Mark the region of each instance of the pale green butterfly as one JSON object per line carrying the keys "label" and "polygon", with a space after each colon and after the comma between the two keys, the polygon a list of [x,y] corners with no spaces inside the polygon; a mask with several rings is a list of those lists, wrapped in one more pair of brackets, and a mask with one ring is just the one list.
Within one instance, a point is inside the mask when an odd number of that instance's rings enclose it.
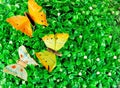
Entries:
{"label": "pale green butterfly", "polygon": [[27,65],[28,63],[28,65],[33,64],[34,65],[38,65],[38,63],[32,58],[30,56],[25,47],[25,45],[24,47],[23,45],[19,47],[18,51],[20,59],[18,60],[16,64],[12,64],[5,67],[4,66],[3,72],[5,72],[9,74],[11,74],[20,78],[26,81],[27,81],[27,73],[25,69],[24,69]]}

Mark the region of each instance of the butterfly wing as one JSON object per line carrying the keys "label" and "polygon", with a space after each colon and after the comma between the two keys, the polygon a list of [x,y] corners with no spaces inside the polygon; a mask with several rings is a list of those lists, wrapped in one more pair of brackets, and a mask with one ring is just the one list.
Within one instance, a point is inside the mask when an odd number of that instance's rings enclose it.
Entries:
{"label": "butterfly wing", "polygon": [[62,48],[68,39],[69,35],[70,34],[64,33],[58,33],[56,34],[55,35],[55,51],[57,51]]}
{"label": "butterfly wing", "polygon": [[43,51],[45,52],[40,52],[36,53],[37,58],[38,58],[44,67],[50,72],[55,68],[56,64],[56,59],[55,54],[52,53],[47,51]]}
{"label": "butterfly wing", "polygon": [[27,64],[39,65],[38,64],[33,58],[30,57],[30,56],[25,47],[26,46],[21,45],[23,46],[20,46],[18,50],[20,59],[23,61],[27,61],[28,63]]}
{"label": "butterfly wing", "polygon": [[30,13],[35,14],[33,13],[34,11],[38,12],[42,10],[42,7],[37,4],[34,0],[28,0],[28,8]]}
{"label": "butterfly wing", "polygon": [[29,19],[25,16],[23,16],[17,15],[19,16],[15,16],[8,18],[7,19],[8,24],[9,23],[18,30],[19,30],[25,34],[31,37],[32,37],[32,28],[31,28]]}
{"label": "butterfly wing", "polygon": [[55,50],[55,38],[54,34],[51,34],[44,36],[42,39],[47,47],[52,49]]}
{"label": "butterfly wing", "polygon": [[48,25],[47,22],[45,13],[42,11],[42,7],[37,4],[34,0],[28,0],[28,6],[29,14],[33,21],[34,20],[36,23],[47,26]]}
{"label": "butterfly wing", "polygon": [[24,80],[27,81],[27,73],[25,69],[21,66],[17,64],[11,64],[13,65],[9,65],[5,67],[4,66],[3,72],[5,72],[12,75],[19,77]]}

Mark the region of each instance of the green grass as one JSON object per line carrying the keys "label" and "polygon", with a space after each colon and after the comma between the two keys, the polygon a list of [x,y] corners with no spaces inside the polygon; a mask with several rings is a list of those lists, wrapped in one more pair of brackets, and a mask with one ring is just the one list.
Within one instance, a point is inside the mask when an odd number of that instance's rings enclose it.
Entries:
{"label": "green grass", "polygon": [[[30,38],[19,31],[16,31],[11,25],[6,22],[6,18],[16,15],[24,15],[24,12],[28,12],[27,4],[27,0],[0,0],[0,58],[0,87],[7,88],[15,88],[19,86],[19,88],[46,88],[44,87],[51,88],[108,88],[116,88],[120,81],[120,23],[120,0],[105,0],[101,1],[97,0],[63,0],[59,1],[55,0],[36,0],[37,3],[43,7],[46,12],[48,22],[49,26],[44,28],[40,25],[36,24],[36,28],[34,31],[33,36],[34,37]],[[34,53],[42,50],[46,49],[46,47],[41,39],[44,35],[52,33],[57,33],[61,32],[69,33],[70,36],[64,47],[59,51],[64,55],[61,57],[57,57],[57,65],[55,69],[50,73],[41,65],[39,61],[36,57]],[[17,77],[2,72],[2,69],[6,66],[10,64],[14,64],[19,57],[18,54],[18,47],[22,45],[23,43],[26,47],[31,56],[38,62],[40,66],[36,67],[32,66],[27,66],[26,70],[28,74],[28,81],[26,82]]]}

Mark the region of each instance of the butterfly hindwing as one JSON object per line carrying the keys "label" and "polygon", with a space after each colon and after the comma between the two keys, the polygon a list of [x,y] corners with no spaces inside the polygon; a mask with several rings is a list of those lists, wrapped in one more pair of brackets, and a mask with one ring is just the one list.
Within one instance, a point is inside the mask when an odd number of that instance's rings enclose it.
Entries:
{"label": "butterfly hindwing", "polygon": [[21,45],[23,46],[20,46],[18,50],[20,59],[25,62],[25,61],[29,62],[26,64],[29,64],[38,65],[34,59],[30,57],[30,56],[25,47],[26,46]]}
{"label": "butterfly hindwing", "polygon": [[55,34],[55,51],[57,51],[63,47],[67,40],[69,36],[67,33],[59,33]]}
{"label": "butterfly hindwing", "polygon": [[9,22],[12,26],[18,30],[19,30],[25,34],[31,37],[32,37],[32,30],[29,19],[25,16],[23,16],[17,15],[19,16],[15,16],[8,18],[7,17],[7,22]]}
{"label": "butterfly hindwing", "polygon": [[27,80],[27,73],[25,69],[21,66],[18,64],[14,64],[6,66],[3,70],[3,72],[7,72],[5,73],[11,74],[15,76],[20,77],[20,78],[25,80],[26,82]]}
{"label": "butterfly hindwing", "polygon": [[33,0],[28,0],[28,6],[29,14],[33,21],[34,20],[36,23],[47,26],[48,24],[47,25],[46,15],[43,11],[41,6],[40,6]]}
{"label": "butterfly hindwing", "polygon": [[44,67],[50,72],[55,68],[56,64],[56,58],[55,54],[51,53],[53,52],[44,51],[42,52],[40,52],[36,53],[37,58],[38,58]]}
{"label": "butterfly hindwing", "polygon": [[47,47],[52,49],[55,50],[55,38],[54,34],[51,34],[44,36],[42,39]]}

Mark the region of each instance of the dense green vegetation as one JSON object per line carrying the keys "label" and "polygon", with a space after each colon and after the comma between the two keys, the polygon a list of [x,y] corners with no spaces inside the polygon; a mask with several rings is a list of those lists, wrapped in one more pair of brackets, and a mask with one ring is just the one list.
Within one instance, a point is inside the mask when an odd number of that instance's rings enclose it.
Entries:
{"label": "dense green vegetation", "polygon": [[[51,88],[116,88],[120,81],[120,38],[119,40],[120,32],[120,0],[58,0],[36,0],[37,3],[43,7],[46,12],[47,18],[49,25],[48,27],[44,27],[40,25],[36,24],[32,38],[30,38],[24,34],[19,31],[16,31],[10,24],[6,22],[6,18],[17,15],[24,15],[24,12],[28,12],[27,0],[0,0],[0,70],[0,87],[7,88],[15,88],[19,86],[19,88],[46,88],[44,87]],[[41,39],[44,35],[52,33],[63,33],[61,32],[69,33],[70,36],[64,47],[59,51],[64,55],[61,57],[57,57],[57,65],[55,69],[50,73],[41,65],[39,61],[36,57],[34,53],[43,50],[47,48],[44,43]],[[30,54],[40,65],[36,67],[32,66],[27,66],[26,70],[28,74],[28,81],[26,82],[17,77],[15,77],[9,74],[3,73],[2,69],[6,66],[10,64],[16,63],[19,57],[18,54],[18,47],[22,45],[22,44],[26,46],[27,49]]]}

